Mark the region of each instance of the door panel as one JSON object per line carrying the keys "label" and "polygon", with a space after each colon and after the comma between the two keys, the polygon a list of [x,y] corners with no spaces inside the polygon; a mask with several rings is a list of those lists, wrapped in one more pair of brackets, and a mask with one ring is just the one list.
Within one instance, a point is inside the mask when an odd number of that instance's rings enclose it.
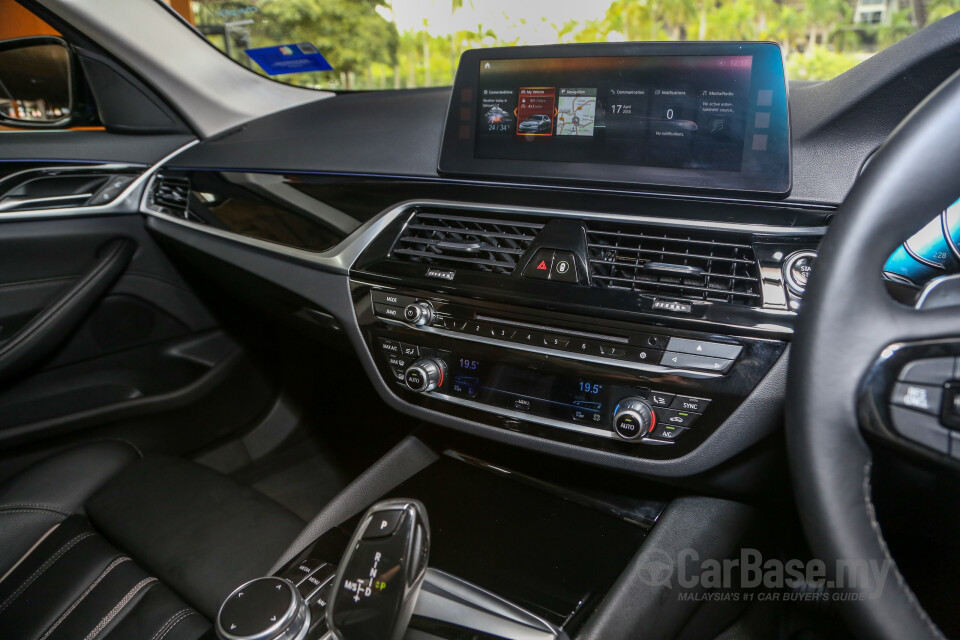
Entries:
{"label": "door panel", "polygon": [[[189,452],[253,421],[269,402],[273,393],[269,383],[251,363],[242,349],[219,329],[217,321],[186,284],[149,235],[139,213],[98,216],[9,221],[0,213],[0,353],[41,314],[48,313],[103,256],[104,249],[122,241],[132,247],[132,254],[110,286],[55,345],[29,368],[6,380],[0,377],[0,457],[21,453],[24,446],[49,449],[73,441],[119,435],[142,446],[178,453]],[[243,397],[233,397],[236,389]]]}

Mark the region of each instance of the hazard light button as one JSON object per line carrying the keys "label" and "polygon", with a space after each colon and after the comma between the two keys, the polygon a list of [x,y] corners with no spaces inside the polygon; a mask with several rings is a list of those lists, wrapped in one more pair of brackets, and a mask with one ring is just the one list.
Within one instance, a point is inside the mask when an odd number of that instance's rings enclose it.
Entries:
{"label": "hazard light button", "polygon": [[522,277],[538,279],[548,280],[552,271],[554,259],[554,251],[547,249],[540,249],[535,253],[533,257],[527,264],[522,273]]}

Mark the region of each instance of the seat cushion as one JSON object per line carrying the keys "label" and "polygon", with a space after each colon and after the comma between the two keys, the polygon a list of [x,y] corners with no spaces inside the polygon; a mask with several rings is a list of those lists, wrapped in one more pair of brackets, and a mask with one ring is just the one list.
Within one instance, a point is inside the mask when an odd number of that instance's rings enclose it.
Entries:
{"label": "seat cushion", "polygon": [[85,503],[86,512],[95,528],[116,545],[125,551],[211,620],[223,599],[242,582],[265,575],[306,524],[298,516],[263,495],[207,468],[182,459],[158,456],[145,458],[128,466],[110,480]]}
{"label": "seat cushion", "polygon": [[270,499],[211,470],[186,460],[164,457],[141,457],[129,444],[106,442],[72,448],[41,462],[0,486],[0,638],[22,640],[196,640],[211,633],[211,622],[222,599],[240,583],[267,573],[304,526],[302,520]]}

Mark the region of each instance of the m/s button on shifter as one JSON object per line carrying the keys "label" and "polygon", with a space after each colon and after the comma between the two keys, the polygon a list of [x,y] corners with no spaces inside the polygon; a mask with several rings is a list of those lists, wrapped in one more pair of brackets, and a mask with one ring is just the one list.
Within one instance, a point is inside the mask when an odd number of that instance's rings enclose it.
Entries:
{"label": "m/s button on shifter", "polygon": [[327,609],[327,621],[332,634],[339,640],[400,640],[409,624],[424,576],[429,556],[430,532],[425,508],[416,500],[398,499],[377,503],[367,511],[349,543],[334,580],[331,600]]}

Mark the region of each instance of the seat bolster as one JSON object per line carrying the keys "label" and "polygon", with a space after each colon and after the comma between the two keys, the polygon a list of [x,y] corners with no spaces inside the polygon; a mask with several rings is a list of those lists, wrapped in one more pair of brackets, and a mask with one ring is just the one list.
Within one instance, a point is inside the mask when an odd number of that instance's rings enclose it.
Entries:
{"label": "seat bolster", "polygon": [[139,457],[139,452],[131,445],[118,441],[104,441],[70,448],[38,462],[8,480],[0,486],[0,580],[51,529],[70,515],[82,513],[85,500],[109,479]]}
{"label": "seat bolster", "polygon": [[96,443],[80,445],[57,453],[32,465],[0,486],[0,508],[23,508],[44,509],[64,516],[82,513],[84,503],[99,487],[129,464],[140,457],[139,452],[130,444],[119,441],[102,441]]}

